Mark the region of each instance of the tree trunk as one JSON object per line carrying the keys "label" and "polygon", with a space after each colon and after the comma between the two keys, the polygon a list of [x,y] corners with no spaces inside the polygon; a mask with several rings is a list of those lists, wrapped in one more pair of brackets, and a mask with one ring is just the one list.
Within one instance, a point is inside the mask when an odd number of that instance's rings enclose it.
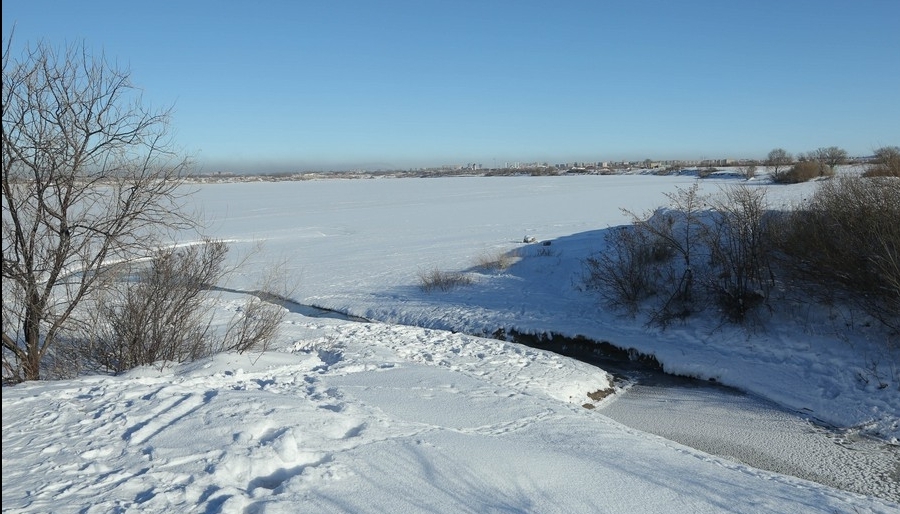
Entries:
{"label": "tree trunk", "polygon": [[26,309],[25,318],[23,329],[25,340],[25,352],[22,360],[22,364],[25,380],[40,380],[40,363],[41,359],[40,344],[40,326],[41,314],[35,309],[30,307]]}

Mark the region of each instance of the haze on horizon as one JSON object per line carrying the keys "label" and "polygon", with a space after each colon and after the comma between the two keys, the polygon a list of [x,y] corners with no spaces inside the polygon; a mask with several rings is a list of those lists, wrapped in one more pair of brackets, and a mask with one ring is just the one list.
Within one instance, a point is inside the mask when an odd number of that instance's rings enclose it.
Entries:
{"label": "haze on horizon", "polygon": [[900,50],[900,1],[813,0],[744,2],[639,0],[611,5],[588,1],[546,2],[417,1],[275,2],[263,8],[236,2],[209,1],[137,3],[126,9],[108,0],[80,3],[45,0],[8,0],[2,4],[4,42],[13,33],[12,54],[43,39],[56,47],[83,42],[89,50],[131,70],[131,80],[143,90],[144,102],[155,107],[174,106],[172,124],[175,140],[203,172],[225,171],[242,173],[361,169],[406,169],[475,163],[494,168],[508,162],[549,162],[741,158],[760,159],[777,146],[796,153],[837,145],[853,156],[870,155],[875,148],[900,143]]}

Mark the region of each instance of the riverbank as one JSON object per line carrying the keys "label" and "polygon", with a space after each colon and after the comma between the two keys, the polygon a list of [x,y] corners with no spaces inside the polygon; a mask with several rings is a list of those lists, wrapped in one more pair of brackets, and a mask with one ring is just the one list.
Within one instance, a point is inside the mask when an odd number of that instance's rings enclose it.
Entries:
{"label": "riverbank", "polygon": [[629,427],[658,436],[710,454],[761,469],[792,476],[851,492],[900,502],[900,446],[867,436],[858,430],[830,426],[806,413],[794,411],[743,391],[708,380],[666,373],[663,365],[654,356],[642,354],[633,348],[619,348],[606,341],[592,341],[584,337],[567,337],[560,334],[525,334],[512,329],[498,329],[491,334],[498,341],[508,341],[570,357],[599,367],[613,376],[615,392],[598,405],[598,412]]}

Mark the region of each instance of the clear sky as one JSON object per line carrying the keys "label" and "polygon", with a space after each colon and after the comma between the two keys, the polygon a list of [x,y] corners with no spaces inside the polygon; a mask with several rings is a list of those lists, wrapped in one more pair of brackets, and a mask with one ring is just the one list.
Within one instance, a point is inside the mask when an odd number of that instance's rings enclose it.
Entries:
{"label": "clear sky", "polygon": [[760,158],[777,146],[796,154],[835,144],[853,155],[869,155],[874,148],[900,144],[900,0],[629,0],[543,1],[442,0],[372,1],[341,0],[240,2],[223,0],[91,1],[5,0],[1,3],[4,41],[15,24],[14,50],[43,39],[57,46],[81,42],[128,67],[147,104],[174,107],[173,127],[179,144],[204,171],[283,171],[307,169],[404,168],[451,164],[544,161],[551,162],[661,159]]}

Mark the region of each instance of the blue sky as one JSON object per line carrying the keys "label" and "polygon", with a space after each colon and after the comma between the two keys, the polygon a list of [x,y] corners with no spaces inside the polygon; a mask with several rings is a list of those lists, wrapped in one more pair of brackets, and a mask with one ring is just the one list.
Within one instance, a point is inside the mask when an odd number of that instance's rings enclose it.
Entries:
{"label": "blue sky", "polygon": [[860,156],[884,145],[900,145],[900,0],[767,0],[471,1],[467,0],[369,1],[91,1],[3,0],[2,9],[4,41],[15,23],[14,49],[43,38],[56,46],[80,42],[129,68],[148,105],[175,107],[172,122],[178,143],[203,171],[284,171],[306,169],[405,168],[450,164],[544,161],[553,162],[660,159],[759,158],[778,146],[796,154],[832,144]]}

